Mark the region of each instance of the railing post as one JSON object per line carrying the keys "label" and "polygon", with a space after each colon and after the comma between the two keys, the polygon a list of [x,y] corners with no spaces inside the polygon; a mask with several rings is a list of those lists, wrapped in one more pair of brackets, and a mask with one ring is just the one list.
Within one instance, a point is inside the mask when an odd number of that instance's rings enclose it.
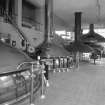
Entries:
{"label": "railing post", "polygon": [[41,99],[44,99],[45,98],[44,89],[44,84],[46,77],[45,79],[44,72],[45,74],[44,67],[45,69],[44,63],[42,63],[41,76],[42,81],[41,94]]}
{"label": "railing post", "polygon": [[59,58],[59,70],[61,67],[60,56],[59,56],[58,60]]}
{"label": "railing post", "polygon": [[45,75],[46,79],[46,86],[49,87],[49,56],[48,54],[47,61],[45,64],[45,71],[46,71]]}
{"label": "railing post", "polygon": [[55,57],[53,57],[53,69],[54,71],[52,72],[56,72],[55,65]]}
{"label": "railing post", "polygon": [[69,57],[67,55],[67,68],[69,68]]}
{"label": "railing post", "polygon": [[33,101],[34,101],[34,92],[33,94],[34,88],[34,72],[33,74],[34,70],[34,63],[32,63],[31,68],[31,87],[30,100],[30,105],[35,105]]}

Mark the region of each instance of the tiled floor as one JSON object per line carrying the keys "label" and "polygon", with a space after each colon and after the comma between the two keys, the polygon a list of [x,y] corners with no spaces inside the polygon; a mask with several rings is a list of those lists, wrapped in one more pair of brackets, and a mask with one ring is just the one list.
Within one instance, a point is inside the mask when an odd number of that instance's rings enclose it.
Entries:
{"label": "tiled floor", "polygon": [[37,99],[37,105],[105,105],[105,65],[104,60],[102,64],[98,63],[97,65],[91,64],[81,64],[79,68],[79,70],[75,70],[70,72],[61,73],[57,72],[58,73],[53,73],[51,77],[50,78],[50,86],[51,87],[47,88],[46,94],[46,98],[43,100],[39,99],[38,101]]}

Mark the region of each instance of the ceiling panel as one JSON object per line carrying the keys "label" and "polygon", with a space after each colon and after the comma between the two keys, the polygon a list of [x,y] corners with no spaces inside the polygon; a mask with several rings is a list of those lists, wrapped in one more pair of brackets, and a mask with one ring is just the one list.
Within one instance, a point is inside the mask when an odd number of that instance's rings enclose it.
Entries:
{"label": "ceiling panel", "polygon": [[74,21],[75,17],[74,16],[74,12],[81,11],[82,13],[82,24],[88,24],[92,23],[97,24],[101,25],[99,24],[104,24],[105,18],[105,0],[54,0],[54,13],[58,15],[61,18],[68,24],[69,24],[69,26],[73,27],[74,25]]}
{"label": "ceiling panel", "polygon": [[[59,18],[63,19],[66,23],[68,25],[71,27],[74,27],[74,21],[75,17],[74,16],[74,12],[78,12],[78,11],[80,12],[81,10],[82,14],[82,25],[83,25],[87,24],[85,25],[92,23],[97,24],[101,26],[105,26],[104,23],[105,25],[105,0],[54,0],[54,14],[58,16]],[[45,0],[27,0],[33,3],[34,4],[40,4],[41,6],[43,5]]]}

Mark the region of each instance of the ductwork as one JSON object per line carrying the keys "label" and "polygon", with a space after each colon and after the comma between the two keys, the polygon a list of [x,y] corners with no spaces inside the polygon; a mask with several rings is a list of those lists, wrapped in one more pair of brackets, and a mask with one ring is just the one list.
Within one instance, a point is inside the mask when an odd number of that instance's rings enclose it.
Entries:
{"label": "ductwork", "polygon": [[79,41],[80,40],[81,30],[81,16],[82,12],[75,12],[75,41]]}

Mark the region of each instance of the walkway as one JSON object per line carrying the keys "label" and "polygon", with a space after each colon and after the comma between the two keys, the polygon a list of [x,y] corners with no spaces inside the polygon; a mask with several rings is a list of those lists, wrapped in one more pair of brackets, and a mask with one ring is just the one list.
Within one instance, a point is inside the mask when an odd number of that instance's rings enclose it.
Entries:
{"label": "walkway", "polygon": [[79,70],[72,71],[63,73],[53,73],[51,77],[50,78],[50,86],[51,87],[47,88],[46,95],[46,99],[42,100],[41,99],[37,100],[37,105],[105,105],[105,67],[104,63],[95,65],[91,64],[85,64],[80,65],[80,66]]}

